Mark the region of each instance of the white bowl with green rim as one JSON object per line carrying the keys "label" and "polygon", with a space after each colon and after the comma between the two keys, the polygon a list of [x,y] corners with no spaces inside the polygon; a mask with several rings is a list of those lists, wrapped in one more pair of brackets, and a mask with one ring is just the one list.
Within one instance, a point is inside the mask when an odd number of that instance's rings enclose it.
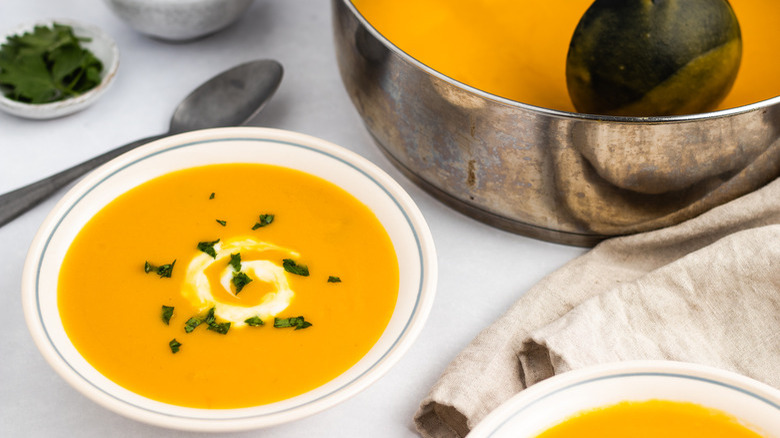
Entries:
{"label": "white bowl with green rim", "polygon": [[[30,247],[22,278],[22,299],[26,321],[36,345],[53,369],[78,391],[104,407],[132,419],[168,428],[197,431],[233,431],[260,428],[288,422],[322,411],[353,396],[383,376],[406,352],[420,333],[431,309],[436,289],[438,268],[433,240],[424,218],[412,199],[388,174],[364,158],[344,148],[320,139],[289,131],[247,127],[211,129],[186,133],[160,139],[123,155],[93,171],[69,191],[57,204],[43,222]],[[127,390],[105,377],[81,356],[66,334],[58,309],[57,298],[60,266],[71,243],[83,226],[106,205],[120,195],[142,183],[177,170],[219,163],[255,163],[276,165],[302,171],[326,180],[342,188],[368,207],[376,216],[388,234],[396,252],[399,268],[398,298],[390,320],[379,340],[357,363],[337,377],[319,387],[289,399],[265,405],[236,409],[205,409],[182,407],[156,401]]]}
{"label": "white bowl with green rim", "polygon": [[533,438],[550,428],[580,413],[628,401],[664,400],[691,403],[722,412],[759,434],[768,437],[780,437],[780,390],[737,373],[710,366],[692,363],[656,360],[644,361],[626,361],[593,366],[563,373],[533,385],[505,402],[485,417],[469,434],[469,438]]}

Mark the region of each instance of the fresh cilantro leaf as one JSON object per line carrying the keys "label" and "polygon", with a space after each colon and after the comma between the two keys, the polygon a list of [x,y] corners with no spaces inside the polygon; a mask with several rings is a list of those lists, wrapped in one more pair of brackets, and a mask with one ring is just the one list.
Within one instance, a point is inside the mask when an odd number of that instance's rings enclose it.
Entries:
{"label": "fresh cilantro leaf", "polygon": [[297,316],[299,317],[283,318],[274,318],[274,328],[288,328],[293,327],[297,330],[304,329],[313,325],[309,322],[305,321],[304,316]]}
{"label": "fresh cilantro leaf", "polygon": [[244,322],[250,326],[255,327],[264,325],[264,323],[261,318],[257,317],[259,316],[255,316],[245,320]]}
{"label": "fresh cilantro leaf", "polygon": [[71,26],[54,23],[52,26],[35,26],[32,31],[9,37],[0,47],[0,88],[8,98],[22,102],[37,104],[53,102],[82,94],[98,85],[101,80],[100,74],[103,68],[101,61],[90,51],[81,46],[81,42],[89,39],[76,37]]}
{"label": "fresh cilantro leaf", "polygon": [[226,221],[224,220],[216,219],[216,222],[223,226],[226,226]]}
{"label": "fresh cilantro leaf", "polygon": [[144,267],[144,272],[148,274],[150,272],[155,268],[147,261],[146,260]]}
{"label": "fresh cilantro leaf", "polygon": [[182,345],[180,342],[179,342],[174,338],[169,342],[169,346],[173,354],[177,353]]}
{"label": "fresh cilantro leaf", "polygon": [[208,199],[211,200],[215,198],[215,194],[216,193],[212,192],[209,197]]}
{"label": "fresh cilantro leaf", "polygon": [[216,258],[216,251],[214,247],[221,239],[218,239],[210,242],[206,241],[197,243],[197,249],[209,255],[213,258]]}
{"label": "fresh cilantro leaf", "polygon": [[272,223],[274,219],[274,215],[272,214],[261,214],[259,217],[259,221],[255,223],[251,230],[255,230],[259,228],[264,227],[271,224]]}
{"label": "fresh cilantro leaf", "polygon": [[[59,90],[49,76],[45,61],[40,57],[31,55],[27,56],[17,55],[4,55],[0,52],[0,84],[4,95],[10,99],[28,103],[46,103],[64,99],[63,93]],[[6,44],[0,47],[5,48]]]}
{"label": "fresh cilantro leaf", "polygon": [[341,281],[340,277],[336,276],[329,276],[327,280],[328,283],[340,283]]}
{"label": "fresh cilantro leaf", "polygon": [[242,272],[233,272],[232,282],[236,289],[236,295],[248,284],[253,281],[246,273]]}
{"label": "fresh cilantro leaf", "polygon": [[298,265],[294,260],[290,259],[283,259],[283,267],[286,271],[296,275],[305,276],[309,276],[309,271],[307,265]]}
{"label": "fresh cilantro leaf", "polygon": [[235,253],[237,254],[231,254],[231,258],[230,259],[229,264],[233,269],[235,271],[240,271],[241,269],[241,257],[240,253]]}
{"label": "fresh cilantro leaf", "polygon": [[174,307],[163,305],[162,308],[162,315],[161,313],[162,321],[167,325],[169,325],[170,320],[173,314],[174,308]]}

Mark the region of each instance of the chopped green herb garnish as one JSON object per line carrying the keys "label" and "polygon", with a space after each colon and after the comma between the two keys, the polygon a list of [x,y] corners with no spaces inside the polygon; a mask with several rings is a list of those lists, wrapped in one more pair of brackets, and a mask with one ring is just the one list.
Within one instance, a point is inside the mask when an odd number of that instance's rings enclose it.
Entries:
{"label": "chopped green herb garnish", "polygon": [[307,265],[298,265],[294,260],[290,259],[283,259],[283,267],[286,271],[296,275],[305,276],[309,276],[309,271]]}
{"label": "chopped green herb garnish", "polygon": [[80,44],[91,39],[76,36],[71,26],[55,23],[51,26],[38,25],[31,31],[11,36],[0,46],[0,88],[5,96],[16,101],[37,104],[54,102],[80,95],[97,86],[101,81],[102,62],[90,51]]}
{"label": "chopped green herb garnish", "polygon": [[221,239],[218,239],[210,242],[206,241],[197,243],[197,249],[209,255],[213,258],[216,258],[216,251],[214,247]]}
{"label": "chopped green herb garnish", "polygon": [[179,342],[174,338],[169,342],[169,346],[173,354],[177,353],[182,345],[180,342]]}
{"label": "chopped green herb garnish", "polygon": [[186,321],[184,326],[185,330],[186,333],[190,333],[201,324],[203,323],[203,319],[199,317],[195,316],[190,318]]}
{"label": "chopped green herb garnish", "polygon": [[250,326],[255,327],[264,325],[264,323],[261,318],[257,317],[259,316],[255,316],[245,320],[244,322]]}
{"label": "chopped green herb garnish", "polygon": [[230,322],[226,322],[220,323],[213,322],[209,324],[208,325],[208,330],[214,331],[221,334],[227,334],[230,328],[231,324]]}
{"label": "chopped green herb garnish", "polygon": [[162,308],[162,315],[161,313],[162,321],[167,325],[169,325],[170,320],[173,314],[174,308],[174,307],[163,305]]}
{"label": "chopped green herb garnish", "polygon": [[329,276],[327,280],[328,283],[340,283],[341,281],[340,277],[336,276]]}
{"label": "chopped green herb garnish", "polygon": [[240,271],[241,269],[241,257],[240,253],[235,253],[237,254],[231,254],[231,257],[228,265],[232,267],[234,271]]}
{"label": "chopped green herb garnish", "polygon": [[209,200],[211,200],[215,198],[215,194],[216,193],[212,192],[209,197]]}
{"label": "chopped green herb garnish", "polygon": [[172,270],[175,264],[176,260],[175,259],[172,263],[163,265],[157,268],[156,273],[162,278],[170,278],[172,274]]}
{"label": "chopped green herb garnish", "polygon": [[274,327],[277,328],[287,328],[295,326],[294,321],[296,321],[296,318],[276,318],[275,316],[274,321]]}
{"label": "chopped green herb garnish", "polygon": [[212,325],[216,320],[214,313],[215,315],[215,307],[211,307],[213,308],[210,308],[205,317],[203,321],[207,324]]}
{"label": "chopped green herb garnish", "polygon": [[227,221],[223,220],[216,219],[216,222],[220,224],[222,226],[226,226]]}
{"label": "chopped green herb garnish", "polygon": [[203,314],[194,316],[188,319],[185,323],[185,332],[190,333],[201,324],[205,323],[208,325],[215,324],[215,318],[214,314],[215,310],[215,307],[211,307],[206,314]]}
{"label": "chopped green herb garnish", "polygon": [[252,281],[252,280],[248,275],[243,272],[233,272],[232,282],[236,289],[236,294],[238,294],[246,285]]}
{"label": "chopped green herb garnish", "polygon": [[297,316],[299,317],[285,318],[274,318],[274,328],[286,328],[295,327],[295,330],[305,329],[313,325],[309,322],[305,321],[303,316]]}
{"label": "chopped green herb garnish", "polygon": [[196,327],[202,323],[204,323],[208,326],[207,329],[213,331],[217,332],[221,334],[226,334],[230,327],[231,323],[229,322],[217,323],[215,315],[215,307],[211,307],[206,314],[196,317],[190,319],[196,318],[199,322],[196,324],[194,326],[191,330],[187,331],[187,327],[185,325],[185,331],[190,332]]}
{"label": "chopped green herb garnish", "polygon": [[259,221],[255,223],[251,230],[255,230],[259,228],[264,227],[272,223],[274,219],[274,215],[272,214],[261,214],[259,217]]}
{"label": "chopped green herb garnish", "polygon": [[235,254],[231,254],[229,264],[234,270],[232,281],[236,289],[236,294],[238,294],[246,285],[252,281],[252,280],[246,273],[240,272],[241,268],[241,256],[239,252]]}
{"label": "chopped green herb garnish", "polygon": [[153,272],[157,273],[161,278],[170,278],[172,274],[172,270],[175,264],[176,260],[175,259],[172,263],[166,264],[160,266],[156,266],[151,264],[147,261],[145,262],[144,267],[144,272],[148,274],[148,273]]}

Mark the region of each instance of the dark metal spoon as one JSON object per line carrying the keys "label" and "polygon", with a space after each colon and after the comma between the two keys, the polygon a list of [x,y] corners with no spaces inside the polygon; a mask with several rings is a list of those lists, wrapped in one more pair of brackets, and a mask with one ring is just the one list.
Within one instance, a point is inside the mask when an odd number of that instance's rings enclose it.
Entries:
{"label": "dark metal spoon", "polygon": [[171,119],[168,133],[138,140],[110,151],[44,179],[0,196],[0,226],[4,225],[50,196],[67,184],[95,168],[128,151],[162,137],[191,130],[242,125],[253,119],[276,91],[282,79],[283,71],[281,64],[272,60],[259,60],[242,64],[225,71],[212,78],[190,93],[177,107]]}

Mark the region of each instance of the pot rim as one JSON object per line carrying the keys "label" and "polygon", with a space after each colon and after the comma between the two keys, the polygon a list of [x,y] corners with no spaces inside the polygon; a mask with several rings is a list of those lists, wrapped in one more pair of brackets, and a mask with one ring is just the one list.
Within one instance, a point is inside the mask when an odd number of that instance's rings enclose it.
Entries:
{"label": "pot rim", "polygon": [[750,112],[780,104],[780,95],[746,105],[703,113],[668,116],[651,116],[647,117],[603,115],[572,112],[552,109],[524,103],[483,91],[447,76],[428,66],[405,52],[385,37],[361,14],[350,0],[334,0],[343,3],[368,31],[385,46],[405,61],[432,76],[484,99],[533,112],[561,118],[629,124],[637,123],[650,124],[676,123],[723,118]]}

